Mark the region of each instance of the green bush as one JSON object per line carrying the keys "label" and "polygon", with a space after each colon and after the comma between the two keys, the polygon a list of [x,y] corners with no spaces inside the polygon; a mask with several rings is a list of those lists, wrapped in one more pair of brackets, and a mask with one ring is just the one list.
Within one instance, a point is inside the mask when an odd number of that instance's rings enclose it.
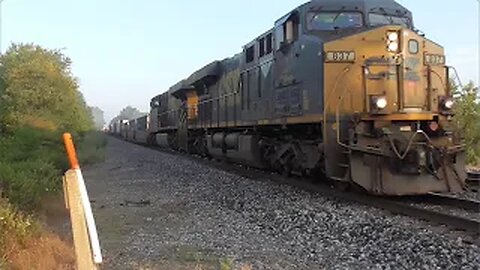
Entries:
{"label": "green bush", "polygon": [[[42,130],[34,128],[23,127],[8,135],[0,138],[0,178],[0,186],[4,193],[9,199],[12,204],[22,209],[31,210],[35,208],[43,196],[59,191],[62,183],[61,176],[64,171],[68,169],[68,163],[62,140],[61,133]],[[102,161],[105,155],[104,150],[106,143],[106,138],[103,133],[91,131],[80,135],[74,135],[74,139],[76,144],[81,165],[86,165]]]}
{"label": "green bush", "polygon": [[61,186],[61,175],[62,171],[66,166],[65,156],[63,152],[58,134],[53,133],[32,128],[21,128],[14,133],[4,136],[0,140],[0,151],[2,154],[0,157],[0,185],[5,195],[9,198],[10,202],[22,209],[32,209],[37,206],[41,198],[45,195],[59,190]]}
{"label": "green bush", "polygon": [[456,95],[455,116],[455,123],[459,131],[465,139],[465,141],[467,148],[467,161],[470,165],[477,166],[480,164],[480,106],[478,102],[478,88],[471,82],[461,89],[457,87]]}
{"label": "green bush", "polygon": [[0,162],[0,180],[3,186],[3,190],[11,202],[22,209],[30,210],[36,207],[42,197],[48,194],[56,192],[61,188],[61,172],[51,163],[47,161],[39,159],[35,160],[18,162],[13,163],[5,162]]}
{"label": "green bush", "polygon": [[63,150],[63,146],[60,140],[62,134],[55,132],[47,131],[35,128],[27,127],[23,127],[18,129],[14,132],[0,138],[0,151],[2,154],[0,157],[0,161],[10,161],[12,162],[30,160],[33,158],[39,158],[53,162],[58,168],[66,168],[67,164],[64,157]]}

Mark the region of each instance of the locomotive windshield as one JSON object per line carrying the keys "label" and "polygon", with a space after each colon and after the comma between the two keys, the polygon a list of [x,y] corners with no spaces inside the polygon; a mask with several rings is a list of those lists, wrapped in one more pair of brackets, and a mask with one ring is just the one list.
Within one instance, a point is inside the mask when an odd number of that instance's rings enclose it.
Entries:
{"label": "locomotive windshield", "polygon": [[309,30],[320,31],[327,31],[341,29],[356,28],[360,28],[364,26],[362,13],[358,12],[324,12],[312,13],[314,12],[307,14],[307,26]]}
{"label": "locomotive windshield", "polygon": [[410,28],[410,19],[407,17],[401,17],[392,15],[384,14],[371,13],[370,12],[369,17],[370,26],[389,25],[400,25],[404,27]]}

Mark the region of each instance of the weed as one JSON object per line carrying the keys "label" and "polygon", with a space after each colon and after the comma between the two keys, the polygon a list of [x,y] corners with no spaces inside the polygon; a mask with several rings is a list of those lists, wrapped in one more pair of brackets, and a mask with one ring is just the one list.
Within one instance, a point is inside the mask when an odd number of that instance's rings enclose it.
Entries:
{"label": "weed", "polygon": [[83,134],[85,135],[78,136],[78,142],[77,144],[79,160],[80,164],[87,165],[100,162],[105,159],[105,154],[104,149],[107,143],[106,137],[104,133],[97,131],[93,131]]}
{"label": "weed", "polygon": [[43,196],[56,192],[60,189],[61,185],[60,171],[51,163],[45,160],[37,159],[38,160],[24,161],[14,163],[10,162],[0,162],[0,182],[3,187],[3,191],[12,203],[18,207],[25,210],[32,210],[37,207],[40,200]]}
{"label": "weed", "polygon": [[219,261],[219,268],[222,270],[232,270],[234,266],[233,265],[233,261],[229,258],[221,258]]}
{"label": "weed", "polygon": [[0,200],[0,254],[2,254],[0,261],[6,262],[8,258],[13,251],[16,246],[24,246],[28,238],[32,237],[37,231],[38,233],[39,226],[33,221],[31,217],[23,214],[17,211],[9,204],[4,200]]}
{"label": "weed", "polygon": [[[68,164],[59,132],[55,132],[28,127],[24,127],[16,130],[15,132],[7,135],[0,138],[0,182],[0,190],[8,197],[10,202],[16,206],[24,210],[34,210],[38,205],[41,198],[52,193],[58,192],[61,188],[61,174],[68,168]],[[89,132],[82,135],[75,135],[81,164],[89,164],[102,161],[105,155],[104,150],[106,143],[106,139],[104,134],[99,132]]]}

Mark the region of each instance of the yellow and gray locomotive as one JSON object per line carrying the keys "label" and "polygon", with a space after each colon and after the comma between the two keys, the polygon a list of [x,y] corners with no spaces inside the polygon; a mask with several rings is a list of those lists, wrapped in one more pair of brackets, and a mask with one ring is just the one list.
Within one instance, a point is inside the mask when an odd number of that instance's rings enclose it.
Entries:
{"label": "yellow and gray locomotive", "polygon": [[464,186],[464,145],[452,128],[453,102],[449,79],[449,69],[445,64],[444,49],[415,30],[411,12],[392,0],[313,0],[296,8],[275,22],[275,26],[244,46],[242,52],[232,57],[208,64],[152,100],[148,127],[148,142],[162,146],[271,169],[288,174],[293,173],[323,175],[337,183],[357,185],[373,194],[386,195],[424,194],[430,192],[461,192]]}

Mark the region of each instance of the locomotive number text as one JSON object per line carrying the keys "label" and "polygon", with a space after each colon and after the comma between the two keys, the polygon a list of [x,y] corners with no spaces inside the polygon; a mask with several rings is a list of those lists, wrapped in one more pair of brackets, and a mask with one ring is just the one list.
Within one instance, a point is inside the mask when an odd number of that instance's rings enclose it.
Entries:
{"label": "locomotive number text", "polygon": [[330,51],[325,53],[325,62],[355,62],[355,57],[356,59],[355,52],[351,51],[350,51]]}

